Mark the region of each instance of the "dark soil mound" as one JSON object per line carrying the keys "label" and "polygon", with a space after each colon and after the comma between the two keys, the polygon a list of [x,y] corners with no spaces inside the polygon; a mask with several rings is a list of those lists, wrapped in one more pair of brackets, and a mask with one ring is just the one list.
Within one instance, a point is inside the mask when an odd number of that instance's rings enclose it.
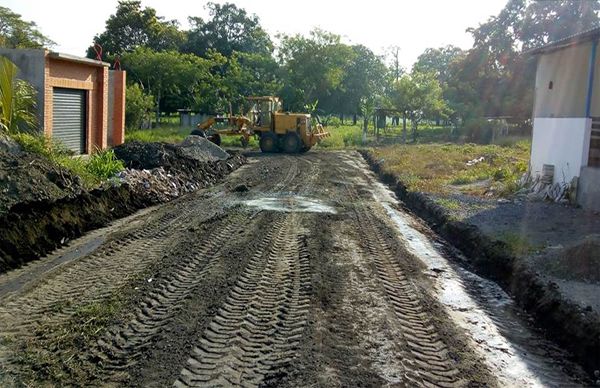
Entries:
{"label": "dark soil mound", "polygon": [[[115,219],[128,215],[141,208],[174,199],[184,194],[214,184],[244,163],[245,159],[241,154],[233,154],[229,159],[206,162],[184,155],[178,146],[161,143],[136,143],[123,144],[115,149],[116,156],[125,161],[128,169],[119,174],[120,184],[107,184],[93,191],[84,191],[78,178],[43,158],[17,150],[3,150],[0,146],[0,197],[2,204],[8,211],[0,214],[0,273],[37,258],[92,229],[100,227]],[[145,169],[152,171],[135,171]]]}
{"label": "dark soil mound", "polygon": [[600,236],[595,236],[584,239],[585,240],[569,247],[563,249],[552,255],[543,258],[541,264],[548,273],[557,277],[569,280],[576,280],[588,282],[600,282]]}
{"label": "dark soil mound", "polygon": [[[179,173],[193,174],[198,166],[217,161],[226,159],[230,156],[219,147],[209,142],[205,139],[193,136],[195,142],[184,142],[184,146],[160,142],[146,143],[137,141],[125,143],[114,148],[115,154],[119,159],[123,160],[128,168],[137,169],[150,169],[162,167],[167,171]],[[217,151],[221,151],[216,156]]]}
{"label": "dark soil mound", "polygon": [[[161,167],[169,173],[184,181],[193,182],[197,182],[204,186],[216,182],[217,179],[228,173],[231,169],[231,164],[226,161],[206,161],[190,155],[189,152],[179,145],[158,142],[152,143],[139,142],[135,141],[122,144],[114,148],[116,157],[122,160],[129,169],[146,169],[148,170]],[[233,153],[229,160],[237,160],[240,156]]]}
{"label": "dark soil mound", "polygon": [[9,151],[0,147],[0,214],[6,213],[11,208],[18,203],[27,203],[39,201],[52,201],[71,196],[81,192],[83,188],[79,177],[73,175],[67,170],[38,155],[20,150]]}

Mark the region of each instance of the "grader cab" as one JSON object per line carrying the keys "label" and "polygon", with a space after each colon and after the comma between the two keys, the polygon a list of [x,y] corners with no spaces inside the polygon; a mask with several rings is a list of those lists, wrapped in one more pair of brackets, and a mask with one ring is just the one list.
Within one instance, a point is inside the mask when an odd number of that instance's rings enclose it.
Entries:
{"label": "grader cab", "polygon": [[[305,152],[325,137],[329,136],[320,123],[312,123],[311,114],[282,112],[282,101],[278,97],[270,96],[262,97],[247,97],[252,106],[245,116],[225,116],[210,118],[204,122],[198,124],[198,129],[193,131],[192,134],[202,134],[215,143],[220,144],[221,136],[233,135],[241,136],[242,145],[247,145],[251,136],[258,137],[261,152],[279,152],[294,153]],[[214,129],[213,125],[219,122],[227,123],[227,128]]]}

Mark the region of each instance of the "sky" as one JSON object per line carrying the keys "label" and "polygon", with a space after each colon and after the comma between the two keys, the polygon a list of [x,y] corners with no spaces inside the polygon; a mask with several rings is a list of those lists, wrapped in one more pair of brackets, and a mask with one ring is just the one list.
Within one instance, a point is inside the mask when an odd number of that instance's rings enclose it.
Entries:
{"label": "sky", "polygon": [[[428,47],[439,47],[451,44],[466,49],[472,46],[472,38],[465,30],[470,27],[476,27],[493,15],[497,15],[508,0],[345,0],[299,0],[291,1],[277,0],[228,0],[259,17],[262,25],[272,36],[278,33],[293,34],[297,33],[306,34],[315,27],[341,35],[346,43],[366,45],[378,55],[385,55],[391,46],[398,46],[400,50],[400,64],[408,70],[421,53]],[[35,21],[41,32],[57,43],[53,50],[69,54],[84,56],[95,35],[104,31],[106,19],[116,11],[117,0],[0,0],[0,4],[21,15],[26,21]],[[142,5],[156,8],[157,14],[170,20],[177,19],[183,28],[188,28],[187,16],[207,17],[206,1],[172,0],[142,0]],[[225,1],[213,0],[218,4]]]}

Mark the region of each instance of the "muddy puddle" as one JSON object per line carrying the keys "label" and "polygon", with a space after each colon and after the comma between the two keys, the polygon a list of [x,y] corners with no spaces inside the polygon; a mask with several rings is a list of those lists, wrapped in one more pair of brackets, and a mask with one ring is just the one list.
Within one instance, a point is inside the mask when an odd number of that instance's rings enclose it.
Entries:
{"label": "muddy puddle", "polygon": [[317,199],[291,194],[282,194],[284,195],[262,197],[238,202],[246,206],[270,211],[309,213],[328,213],[335,214],[336,212],[335,208]]}
{"label": "muddy puddle", "polygon": [[[370,190],[375,200],[380,203],[392,221],[400,239],[406,243],[407,249],[427,266],[427,274],[434,282],[436,296],[445,307],[452,320],[465,331],[473,348],[482,358],[502,386],[537,387],[580,386],[580,380],[586,374],[579,366],[569,361],[570,356],[549,341],[543,338],[541,334],[531,327],[530,319],[498,285],[462,268],[444,256],[441,244],[435,242],[416,228],[417,221],[410,215],[395,208],[398,201],[393,193],[376,179],[365,165],[359,166],[367,173],[369,182],[355,182]],[[349,164],[359,164],[348,160]]]}

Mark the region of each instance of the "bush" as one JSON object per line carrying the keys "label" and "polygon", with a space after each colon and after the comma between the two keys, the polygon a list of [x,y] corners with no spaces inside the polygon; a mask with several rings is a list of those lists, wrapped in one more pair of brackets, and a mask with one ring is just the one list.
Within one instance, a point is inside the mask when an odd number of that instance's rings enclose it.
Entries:
{"label": "bush", "polygon": [[126,94],[127,94],[126,103],[125,123],[127,129],[140,129],[145,121],[149,120],[151,112],[155,106],[153,97],[146,94],[140,86],[137,83],[127,87]]}
{"label": "bush", "polygon": [[328,116],[326,120],[327,127],[332,127],[337,128],[343,125],[340,119],[336,116]]}
{"label": "bush", "polygon": [[49,159],[54,159],[60,156],[71,156],[75,154],[66,148],[62,143],[47,136],[28,133],[18,132],[10,135],[25,151],[26,151],[41,155]]}
{"label": "bush", "polygon": [[89,173],[103,180],[109,179],[125,168],[123,161],[117,159],[113,150],[106,150],[98,151],[91,155],[85,166]]}
{"label": "bush", "polygon": [[467,141],[480,144],[489,144],[492,140],[494,132],[497,128],[498,123],[482,118],[478,118],[476,119],[471,119],[466,121],[462,129],[461,128],[461,133],[465,136]]}
{"label": "bush", "polygon": [[124,163],[116,158],[113,150],[98,151],[94,153],[87,159],[75,156],[73,152],[66,148],[62,143],[47,136],[24,133],[16,133],[11,135],[14,140],[17,141],[24,150],[30,152],[40,155],[69,170],[80,177],[86,186],[91,187],[113,176],[124,168]]}
{"label": "bush", "polygon": [[358,126],[341,126],[337,128],[329,126],[324,129],[330,133],[330,137],[325,138],[319,143],[319,147],[323,148],[340,149],[350,147],[357,147],[362,145],[362,129]]}

